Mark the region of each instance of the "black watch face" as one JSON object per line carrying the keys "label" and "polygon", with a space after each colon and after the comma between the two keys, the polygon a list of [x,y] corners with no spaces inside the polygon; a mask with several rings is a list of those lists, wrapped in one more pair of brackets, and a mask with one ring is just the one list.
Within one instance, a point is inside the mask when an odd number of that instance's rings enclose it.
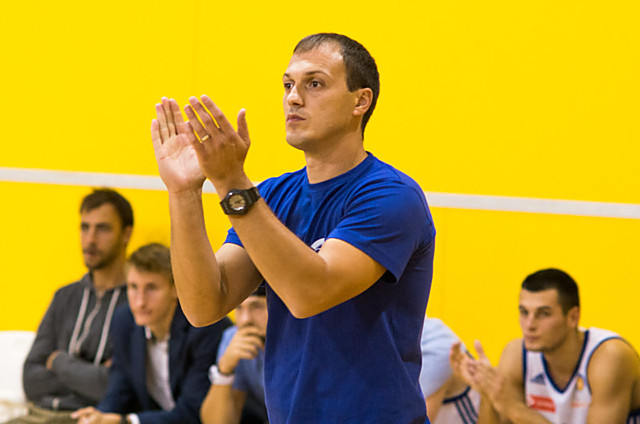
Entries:
{"label": "black watch face", "polygon": [[230,195],[228,203],[231,209],[238,211],[244,209],[246,205],[246,202],[243,196],[239,194],[235,194],[231,196]]}

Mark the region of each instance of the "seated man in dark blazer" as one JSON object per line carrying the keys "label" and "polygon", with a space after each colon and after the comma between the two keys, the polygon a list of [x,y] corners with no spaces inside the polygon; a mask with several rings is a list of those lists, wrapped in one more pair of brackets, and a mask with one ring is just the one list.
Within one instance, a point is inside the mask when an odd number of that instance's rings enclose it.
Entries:
{"label": "seated man in dark blazer", "polygon": [[81,424],[118,424],[122,423],[143,424],[178,424],[199,423],[199,409],[209,387],[208,370],[214,361],[223,330],[231,325],[230,321],[226,318],[211,326],[196,328],[190,325],[180,308],[172,275],[169,248],[159,244],[151,244],[142,247],[132,254],[128,262],[127,277],[127,291],[129,306],[120,308],[115,314],[111,328],[114,351],[107,392],[96,409],[91,407],[78,410],[72,415]]}

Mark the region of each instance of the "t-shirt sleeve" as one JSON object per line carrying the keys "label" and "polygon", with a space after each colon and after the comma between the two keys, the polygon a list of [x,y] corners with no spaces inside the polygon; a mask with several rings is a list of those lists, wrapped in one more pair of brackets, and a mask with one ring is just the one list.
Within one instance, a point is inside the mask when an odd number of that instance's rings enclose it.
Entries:
{"label": "t-shirt sleeve", "polygon": [[391,281],[398,280],[414,252],[426,252],[435,235],[433,224],[423,193],[408,185],[391,182],[369,184],[360,190],[348,204],[343,218],[336,228],[329,234],[328,238],[336,238],[347,242],[365,253],[386,268],[391,275]]}

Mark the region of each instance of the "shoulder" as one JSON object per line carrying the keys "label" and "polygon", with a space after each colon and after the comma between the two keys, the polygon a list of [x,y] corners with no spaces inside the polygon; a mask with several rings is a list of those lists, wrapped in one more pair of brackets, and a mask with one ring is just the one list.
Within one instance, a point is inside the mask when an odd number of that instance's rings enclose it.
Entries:
{"label": "shoulder", "polygon": [[499,367],[502,372],[511,379],[515,381],[522,381],[523,359],[524,351],[522,337],[511,341],[504,347],[499,363]]}
{"label": "shoulder", "polygon": [[[459,340],[456,334],[445,324],[440,319],[434,318],[425,318],[421,341],[421,343],[423,350],[430,350],[439,348],[446,349],[447,356],[451,345]],[[463,349],[466,350],[463,344]]]}
{"label": "shoulder", "polygon": [[622,338],[617,337],[606,339],[596,346],[588,360],[587,371],[587,375],[590,385],[594,383],[598,383],[600,379],[631,374],[637,374],[640,366],[640,359],[638,355],[631,345]]}
{"label": "shoulder", "polygon": [[116,308],[113,316],[111,326],[112,332],[117,333],[121,333],[126,334],[130,332],[136,325],[132,314],[128,304],[123,304]]}
{"label": "shoulder", "polygon": [[267,197],[274,192],[278,192],[280,188],[287,187],[291,185],[299,184],[300,180],[306,179],[305,168],[292,172],[286,173],[276,177],[272,177],[265,180],[258,184],[258,188],[260,193],[263,197]]}
{"label": "shoulder", "polygon": [[82,293],[88,285],[87,281],[88,275],[85,275],[83,278],[77,281],[63,286],[59,288],[55,291],[55,298],[64,297],[68,297],[78,293]]}

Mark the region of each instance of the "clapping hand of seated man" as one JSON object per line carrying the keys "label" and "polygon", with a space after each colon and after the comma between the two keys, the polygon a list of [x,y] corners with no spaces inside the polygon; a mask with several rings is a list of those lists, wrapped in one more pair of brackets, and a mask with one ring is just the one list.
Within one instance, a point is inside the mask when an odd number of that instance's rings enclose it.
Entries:
{"label": "clapping hand of seated man", "polygon": [[224,353],[217,362],[218,370],[223,374],[233,374],[237,365],[240,360],[250,360],[255,358],[258,354],[260,350],[264,349],[265,333],[258,328],[252,325],[248,325],[240,328],[236,332]]}
{"label": "clapping hand of seated man", "polygon": [[119,424],[123,418],[120,414],[110,413],[104,413],[98,410],[93,407],[87,407],[78,410],[72,413],[71,417],[78,420],[78,424]]}
{"label": "clapping hand of seated man", "polygon": [[516,393],[498,368],[492,366],[480,342],[475,340],[474,345],[478,355],[478,359],[475,359],[465,352],[461,352],[460,343],[453,344],[450,353],[450,361],[451,367],[455,375],[461,378],[475,390],[480,393],[489,400],[496,412],[503,416],[507,416],[510,409],[517,404],[521,403]]}

